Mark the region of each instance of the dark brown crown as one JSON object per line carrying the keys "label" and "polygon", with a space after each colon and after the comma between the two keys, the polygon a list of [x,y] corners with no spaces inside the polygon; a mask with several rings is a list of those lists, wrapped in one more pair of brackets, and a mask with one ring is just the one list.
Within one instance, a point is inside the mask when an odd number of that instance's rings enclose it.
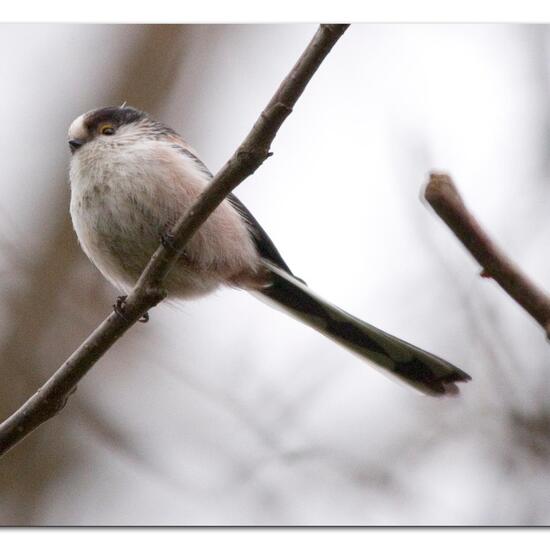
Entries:
{"label": "dark brown crown", "polygon": [[115,127],[119,127],[123,125],[132,123],[149,118],[145,112],[129,107],[104,107],[90,112],[85,116],[84,123],[90,133],[93,134],[100,124],[108,122],[113,124]]}

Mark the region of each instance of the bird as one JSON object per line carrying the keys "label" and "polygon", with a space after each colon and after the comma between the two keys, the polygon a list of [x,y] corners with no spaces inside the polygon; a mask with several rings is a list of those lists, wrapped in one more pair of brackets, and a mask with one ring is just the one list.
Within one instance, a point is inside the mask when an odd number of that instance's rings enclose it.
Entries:
{"label": "bird", "polygon": [[[175,131],[143,111],[124,104],[95,109],[80,115],[70,125],[67,137],[71,155],[69,174],[71,191],[70,212],[73,226],[82,249],[101,274],[119,290],[128,293],[135,284],[150,258],[161,242],[169,247],[170,230],[181,215],[189,209],[213,177],[194,149]],[[294,275],[266,232],[245,205],[233,194],[229,194],[187,243],[164,283],[169,300],[192,299],[212,292],[221,286],[243,289],[280,307],[299,320],[364,359],[383,372],[430,396],[455,395],[460,392],[457,383],[469,381],[472,377],[451,363],[359,319],[316,295],[303,280]],[[125,296],[120,296],[114,307],[122,315]]]}

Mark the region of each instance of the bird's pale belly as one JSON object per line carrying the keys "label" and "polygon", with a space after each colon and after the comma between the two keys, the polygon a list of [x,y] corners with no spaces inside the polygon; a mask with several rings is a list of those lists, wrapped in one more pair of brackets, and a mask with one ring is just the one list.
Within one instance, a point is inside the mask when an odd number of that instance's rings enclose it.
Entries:
{"label": "bird's pale belly", "polygon": [[[77,235],[83,249],[87,255],[106,278],[113,284],[126,292],[134,285],[150,258],[161,242],[161,236],[169,229],[175,218],[167,216],[163,224],[158,224],[158,216],[153,215],[148,205],[138,200],[136,196],[118,191],[114,197],[110,185],[94,183],[83,190],[74,190],[71,199],[71,214]],[[183,257],[175,269],[167,276],[166,285],[169,295],[184,297],[198,296],[212,291],[220,282],[207,271],[200,272]]]}

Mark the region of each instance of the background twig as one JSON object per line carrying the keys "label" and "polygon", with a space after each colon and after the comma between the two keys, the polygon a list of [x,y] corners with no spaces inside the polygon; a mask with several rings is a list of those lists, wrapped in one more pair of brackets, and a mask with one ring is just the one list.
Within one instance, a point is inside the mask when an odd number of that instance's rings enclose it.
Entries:
{"label": "background twig", "polygon": [[125,318],[113,313],[103,321],[42,387],[21,407],[0,425],[0,455],[4,454],[38,426],[54,416],[62,409],[71,393],[75,391],[77,384],[96,362],[146,311],[160,302],[166,296],[162,286],[164,278],[176,261],[185,244],[214,210],[235,187],[256,170],[269,155],[269,148],[277,132],[315,72],[348,25],[321,25],[308,46],[260,116],[251,131],[236,152],[218,173],[193,207],[181,217],[172,230],[174,246],[171,250],[160,246],[154,254],[128,298],[124,308]]}
{"label": "background twig", "polygon": [[[10,200],[1,200],[0,256],[10,271],[2,274],[1,287],[0,383],[0,420],[4,419],[21,405],[52,372],[52,366],[60,365],[105,315],[105,297],[113,294],[110,285],[101,279],[76,242],[68,210],[69,188],[66,183],[67,171],[64,161],[68,155],[62,142],[30,158],[20,176],[28,187],[50,185],[34,221],[40,229],[41,239],[23,239],[23,233],[35,234],[23,208],[17,208],[17,216],[12,220],[8,212]],[[173,92],[176,79],[189,68],[188,47],[190,28],[181,26],[159,25],[127,27],[122,25],[98,32],[104,40],[100,54],[108,58],[98,75],[104,84],[100,90],[91,88],[66,98],[67,102],[51,105],[49,126],[54,125],[56,135],[64,136],[67,113],[77,113],[96,101],[108,104],[120,104],[121,98],[150,112],[158,112]],[[2,459],[0,469],[1,525],[30,525],[40,521],[38,507],[28,503],[41,501],[52,483],[63,483],[71,473],[68,464],[82,457],[83,447],[71,444],[78,436],[72,428],[76,422],[84,432],[92,425],[95,434],[112,428],[104,423],[105,413],[93,400],[81,398],[68,416],[46,426]],[[49,28],[41,37],[53,58],[65,51],[70,29]],[[79,68],[94,66],[96,53],[85,54],[85,47],[74,44],[66,64],[79,63]],[[6,164],[18,165],[26,158],[20,149],[3,158],[6,179],[12,179]],[[117,441],[131,459],[131,436],[119,430]],[[73,71],[65,85],[71,88],[78,86],[78,71]],[[54,99],[41,91],[37,96],[46,104]],[[124,53],[116,47],[123,40],[130,47]],[[133,350],[129,339],[126,345],[127,357]],[[21,121],[27,120],[32,111],[27,111]],[[6,116],[2,114],[3,123],[9,124]],[[121,374],[127,366],[119,364]],[[50,162],[44,162],[44,156],[50,156]],[[17,47],[27,42],[21,40]]]}
{"label": "background twig", "polygon": [[515,263],[510,260],[490,238],[475,218],[468,210],[451,178],[447,174],[437,173],[432,173],[424,194],[427,201],[482,267],[482,276],[493,278],[505,291],[512,298],[540,324],[550,339],[550,297],[527,277]]}

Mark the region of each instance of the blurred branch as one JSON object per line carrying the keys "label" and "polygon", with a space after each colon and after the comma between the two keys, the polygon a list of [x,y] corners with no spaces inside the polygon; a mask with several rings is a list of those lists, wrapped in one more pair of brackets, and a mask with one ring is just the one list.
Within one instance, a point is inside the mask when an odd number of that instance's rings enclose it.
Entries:
{"label": "blurred branch", "polygon": [[[13,218],[0,206],[0,254],[14,272],[2,278],[1,293],[2,332],[0,340],[0,380],[0,419],[7,417],[35,390],[51,371],[51,365],[59,364],[82,340],[88,331],[104,316],[98,294],[103,294],[108,286],[98,279],[92,266],[78,248],[67,208],[69,194],[66,167],[60,166],[49,172],[35,159],[30,163],[36,170],[36,180],[25,185],[39,184],[42,179],[60,182],[41,207],[40,216],[47,220],[42,226],[47,237],[38,247],[25,240],[25,212],[17,211],[17,218]],[[129,28],[124,26],[113,28],[112,34],[116,44],[122,37],[131,46],[127,53],[119,53],[103,44],[96,54],[101,57],[107,50],[113,54],[106,66],[104,75],[110,70],[116,72],[98,88],[99,96],[114,104],[124,99],[153,111],[164,103],[180,70],[185,70],[185,42],[190,34],[187,26],[149,25]],[[52,424],[4,458],[0,469],[1,525],[31,525],[39,519],[42,507],[34,504],[41,502],[46,488],[70,474],[67,465],[72,463],[80,447],[73,445],[74,433],[66,416],[62,421]],[[57,105],[57,115],[62,118],[85,100],[76,94],[71,101]],[[88,58],[77,58],[84,67],[96,57],[94,53]],[[88,282],[97,281],[96,288],[91,284],[82,292],[82,277]],[[74,317],[77,311],[86,316],[84,322],[76,323]],[[80,66],[69,80],[76,86],[75,75],[82,71]],[[47,446],[47,453],[40,452]]]}
{"label": "blurred branch", "polygon": [[493,278],[504,290],[514,300],[540,324],[550,339],[550,297],[542,290],[537,287],[498,247],[490,238],[472,214],[468,210],[451,178],[446,174],[432,173],[424,194],[425,198],[439,216],[447,225],[482,267],[481,276],[489,278]]}
{"label": "blurred branch", "polygon": [[242,144],[217,174],[192,207],[182,215],[172,230],[171,246],[159,246],[126,301],[123,316],[114,312],[106,318],[38,391],[18,410],[0,425],[0,455],[4,454],[41,424],[56,415],[65,405],[69,397],[76,389],[76,385],[111,346],[152,307],[164,299],[166,294],[163,288],[164,279],[177,260],[186,243],[213,211],[235,187],[254,172],[270,154],[269,149],[278,131],[319,66],[349,25],[321,25],[302,55],[284,80]]}

